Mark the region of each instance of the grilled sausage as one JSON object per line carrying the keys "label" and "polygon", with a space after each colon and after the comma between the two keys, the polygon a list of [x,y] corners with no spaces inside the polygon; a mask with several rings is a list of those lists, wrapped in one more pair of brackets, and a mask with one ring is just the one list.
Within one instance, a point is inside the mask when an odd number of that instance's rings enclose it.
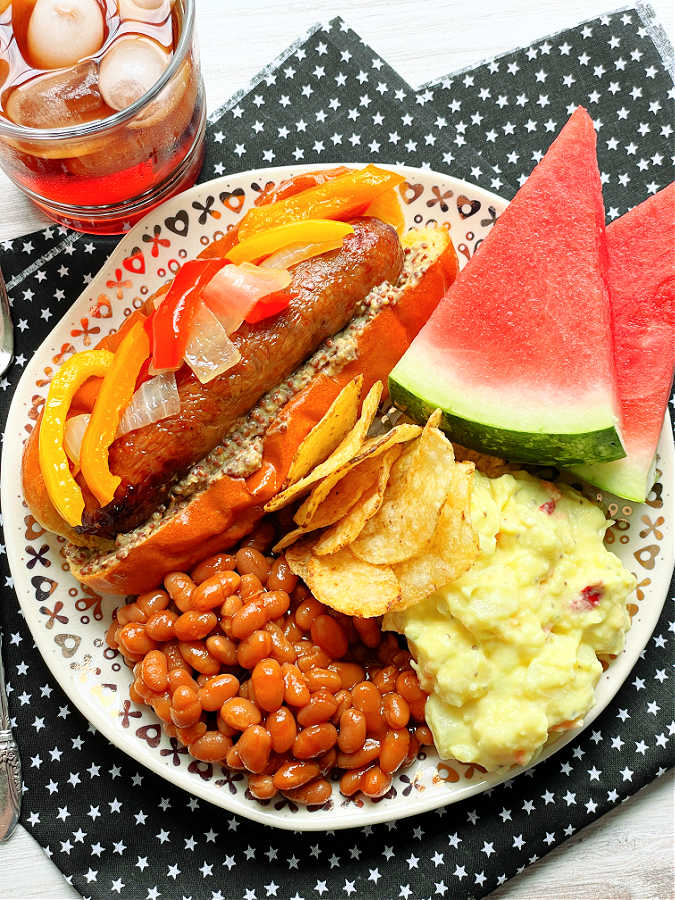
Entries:
{"label": "grilled sausage", "polygon": [[297,295],[286,310],[271,319],[252,325],[244,324],[232,338],[242,358],[235,367],[203,386],[186,365],[176,374],[182,409],[179,414],[125,435],[112,444],[109,455],[110,470],[123,479],[112,502],[101,509],[82,484],[86,506],[79,532],[107,537],[131,530],[147,519],[167,497],[172,484],[220,443],[237,418],[248,412],[262,396],[289,375],[327,338],[342,330],[352,318],[359,302],[376,286],[385,281],[395,282],[402,269],[403,255],[395,230],[375,219],[358,219],[353,223],[355,229],[340,249],[295,266],[290,290]]}

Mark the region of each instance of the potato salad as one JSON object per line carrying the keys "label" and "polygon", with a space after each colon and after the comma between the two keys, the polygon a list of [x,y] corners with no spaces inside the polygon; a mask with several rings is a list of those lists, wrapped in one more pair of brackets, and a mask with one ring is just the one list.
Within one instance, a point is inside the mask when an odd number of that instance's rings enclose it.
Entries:
{"label": "potato salad", "polygon": [[523,472],[492,478],[475,472],[471,504],[472,523],[479,539],[479,555],[471,568],[459,578],[408,610],[387,614],[383,627],[404,633],[416,661],[421,686],[430,693],[425,714],[440,756],[479,764],[491,771],[507,766],[528,764],[539,753],[551,733],[579,725],[594,702],[594,688],[602,672],[600,658],[620,653],[630,622],[626,604],[636,580],[602,542],[609,523],[601,510],[568,486],[548,483]]}

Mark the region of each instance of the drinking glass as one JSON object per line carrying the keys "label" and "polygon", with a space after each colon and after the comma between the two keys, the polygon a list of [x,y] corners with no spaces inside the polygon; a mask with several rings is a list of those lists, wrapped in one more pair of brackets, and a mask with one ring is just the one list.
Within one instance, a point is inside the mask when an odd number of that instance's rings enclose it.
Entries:
{"label": "drinking glass", "polygon": [[[172,15],[176,37],[172,59],[149,91],[126,108],[102,118],[56,127],[39,127],[17,124],[4,115],[0,116],[0,165],[14,183],[51,218],[78,231],[101,234],[120,234],[156,205],[194,183],[203,160],[206,113],[204,91],[194,30],[195,0],[175,0]],[[53,123],[65,98],[71,103],[87,93],[72,79],[97,77],[93,61],[85,59],[69,70],[58,69],[44,77],[52,79],[32,106],[34,117]]]}

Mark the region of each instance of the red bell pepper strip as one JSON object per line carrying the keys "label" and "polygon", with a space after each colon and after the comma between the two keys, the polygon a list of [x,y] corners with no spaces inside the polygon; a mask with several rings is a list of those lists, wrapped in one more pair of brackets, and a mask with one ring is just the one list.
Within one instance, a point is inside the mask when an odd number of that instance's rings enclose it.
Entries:
{"label": "red bell pepper strip", "polygon": [[226,263],[221,259],[196,259],[187,262],[181,267],[164,299],[152,317],[152,366],[155,371],[176,371],[182,364],[189,335],[189,331],[201,290]]}
{"label": "red bell pepper strip", "polygon": [[292,300],[297,297],[297,293],[293,293],[286,290],[272,292],[259,299],[254,306],[245,317],[245,321],[249,324],[255,324],[286,309]]}

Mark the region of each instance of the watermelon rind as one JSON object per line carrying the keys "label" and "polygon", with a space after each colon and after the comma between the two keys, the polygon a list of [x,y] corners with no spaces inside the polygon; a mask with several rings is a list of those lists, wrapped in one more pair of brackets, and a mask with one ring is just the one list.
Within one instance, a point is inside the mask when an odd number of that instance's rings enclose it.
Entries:
{"label": "watermelon rind", "polygon": [[621,498],[640,503],[645,501],[653,486],[656,478],[656,457],[653,458],[648,469],[628,457],[607,463],[579,465],[570,467],[570,471],[594,486]]}
{"label": "watermelon rind", "polygon": [[436,408],[440,408],[442,413],[441,427],[450,439],[468,447],[518,462],[569,467],[591,460],[595,462],[608,462],[621,459],[625,454],[617,428],[612,424],[603,425],[594,429],[560,433],[527,431],[498,427],[465,415],[459,416],[454,414],[449,404],[426,399],[406,387],[397,377],[397,368],[405,381],[410,384],[405,372],[397,367],[389,377],[389,389],[392,402],[416,422],[424,423]]}

